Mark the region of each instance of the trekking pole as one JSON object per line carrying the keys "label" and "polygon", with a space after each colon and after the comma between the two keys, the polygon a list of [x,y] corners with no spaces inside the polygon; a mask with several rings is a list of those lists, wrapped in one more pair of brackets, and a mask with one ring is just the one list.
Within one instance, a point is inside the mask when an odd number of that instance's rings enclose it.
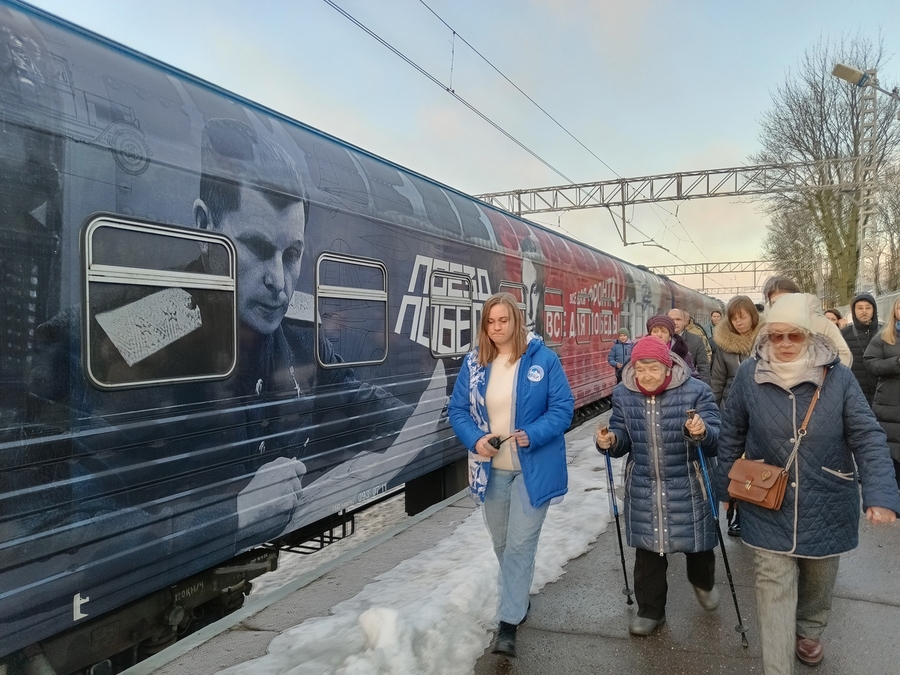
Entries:
{"label": "trekking pole", "polygon": [[[603,452],[605,457],[609,489],[610,500],[616,523],[618,542],[625,585],[622,591],[627,597],[626,605],[634,605],[632,597],[633,592],[629,585],[628,579],[619,519],[619,515],[615,490],[611,461],[608,451]],[[600,433],[609,433],[605,426]]]}
{"label": "trekking pole", "polygon": [[714,494],[712,490],[710,481],[702,449],[697,445],[697,452],[702,473],[715,524],[718,539],[735,609],[737,615],[738,623],[735,627],[735,631],[740,633],[742,645],[746,649],[749,645],[746,635],[747,629],[743,624],[731,571],[728,561],[723,537],[719,523],[717,506]]}

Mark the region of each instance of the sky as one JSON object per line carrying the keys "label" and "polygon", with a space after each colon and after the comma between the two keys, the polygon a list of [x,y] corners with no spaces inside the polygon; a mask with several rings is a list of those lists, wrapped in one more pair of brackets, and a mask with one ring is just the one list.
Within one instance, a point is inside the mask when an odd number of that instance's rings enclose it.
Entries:
{"label": "sky", "polygon": [[[463,675],[472,673],[476,662],[490,643],[496,623],[498,564],[479,508],[456,528],[450,536],[374,579],[359,594],[334,606],[327,615],[309,619],[274,637],[264,656],[221,671],[219,675],[361,675],[371,673]],[[570,490],[561,503],[550,508],[540,535],[531,594],[564,575],[566,562],[584,553],[606,529],[610,520],[605,460],[593,445],[594,424],[590,422],[566,434]],[[254,580],[254,597],[260,597],[301,572],[287,559],[277,572]],[[615,459],[613,469],[616,485],[621,481],[624,459]],[[316,556],[293,556],[300,566],[321,562]],[[357,534],[345,541],[357,545]],[[323,554],[340,544],[327,547]]]}
{"label": "sky", "polygon": [[[887,90],[900,80],[900,4],[894,0],[838,2],[824,0],[428,0],[330,0],[441,83],[436,84],[323,0],[34,0],[32,4],[468,194],[557,185],[584,182],[746,165],[758,149],[759,121],[772,106],[772,95],[807,51],[823,40],[859,37],[883,41],[888,58],[878,75]],[[761,259],[767,217],[759,201],[718,198],[633,207],[627,211],[632,242],[648,236],[652,243],[624,246],[605,208],[537,215],[532,219],[635,264],[657,265]],[[449,94],[447,87],[543,160],[539,161]],[[710,290],[749,283],[748,279],[719,274],[706,280]],[[535,101],[549,117],[513,87],[503,76]],[[677,278],[696,287],[699,277]]]}

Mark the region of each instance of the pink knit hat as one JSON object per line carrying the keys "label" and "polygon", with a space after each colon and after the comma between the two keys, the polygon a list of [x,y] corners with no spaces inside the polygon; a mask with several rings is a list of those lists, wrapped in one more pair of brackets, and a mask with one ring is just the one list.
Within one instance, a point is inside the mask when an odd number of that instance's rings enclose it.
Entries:
{"label": "pink knit hat", "polygon": [[632,351],[631,358],[632,363],[645,359],[651,359],[659,361],[667,367],[671,368],[673,363],[669,347],[656,337],[652,336],[646,336],[639,339],[635,344]]}
{"label": "pink knit hat", "polygon": [[651,332],[653,327],[659,325],[665,327],[668,331],[671,338],[676,333],[674,321],[666,315],[657,315],[649,318],[646,324],[648,333]]}

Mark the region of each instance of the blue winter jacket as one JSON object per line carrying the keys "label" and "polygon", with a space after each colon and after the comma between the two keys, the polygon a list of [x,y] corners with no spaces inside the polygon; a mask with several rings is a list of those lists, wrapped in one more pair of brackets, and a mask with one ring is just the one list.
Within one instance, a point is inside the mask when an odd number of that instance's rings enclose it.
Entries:
{"label": "blue winter jacket", "polygon": [[621,363],[626,366],[630,360],[634,343],[630,340],[623,343],[616,340],[609,353],[608,358],[608,362],[611,367],[615,368],[617,363]]}
{"label": "blue winter jacket", "polygon": [[[625,471],[625,516],[627,539],[630,546],[660,553],[695,552],[713,549],[718,541],[708,493],[697,456],[697,444],[685,434],[686,411],[693,408],[706,425],[706,434],[698,443],[705,457],[715,457],[720,425],[720,414],[709,386],[691,375],[688,367],[681,358],[673,354],[672,380],[663,392],[655,396],[646,396],[638,390],[632,363],[624,368],[622,382],[613,389],[613,410],[608,429],[617,437],[609,453],[616,457],[629,454]],[[708,470],[712,471],[714,460],[707,460]]]}
{"label": "blue winter jacket", "polygon": [[[529,438],[529,447],[518,447],[518,457],[530,503],[536,507],[567,492],[566,448],[564,434],[571,423],[574,410],[574,399],[566,376],[557,355],[544,345],[540,337],[529,333],[529,342],[518,369],[513,403],[514,409],[513,423],[515,428],[526,432]],[[490,461],[479,461],[474,444],[489,431],[487,415],[484,399],[492,364],[482,367],[477,363],[477,347],[464,358],[449,404],[449,419],[457,436],[469,451],[470,489],[475,500],[482,501],[490,473]]]}
{"label": "blue winter jacket", "polygon": [[860,506],[857,468],[862,481],[863,509],[876,505],[900,513],[900,501],[885,436],[850,369],[840,364],[833,345],[820,336],[813,336],[812,359],[804,380],[788,390],[777,384],[766,357],[767,345],[764,337],[756,346],[754,355],[739,366],[726,404],[719,450],[718,482],[722,494],[727,494],[727,473],[740,455],[784,467],[790,456],[796,435],[826,368],[822,390],[799,448],[796,464],[792,464],[782,507],[776,511],[741,502],[741,536],[745,543],[756,548],[803,557],[817,558],[840,554],[857,547]]}

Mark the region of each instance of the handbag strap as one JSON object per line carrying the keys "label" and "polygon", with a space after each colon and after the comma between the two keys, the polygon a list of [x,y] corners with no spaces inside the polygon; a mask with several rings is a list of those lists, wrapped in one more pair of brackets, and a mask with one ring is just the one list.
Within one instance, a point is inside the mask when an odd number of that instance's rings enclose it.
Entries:
{"label": "handbag strap", "polygon": [[828,367],[824,367],[822,380],[816,389],[800,428],[797,432],[792,452],[785,467],[785,471],[787,471],[796,458],[801,440],[807,434],[807,430],[810,419],[817,402],[821,395],[821,391],[828,371]]}

